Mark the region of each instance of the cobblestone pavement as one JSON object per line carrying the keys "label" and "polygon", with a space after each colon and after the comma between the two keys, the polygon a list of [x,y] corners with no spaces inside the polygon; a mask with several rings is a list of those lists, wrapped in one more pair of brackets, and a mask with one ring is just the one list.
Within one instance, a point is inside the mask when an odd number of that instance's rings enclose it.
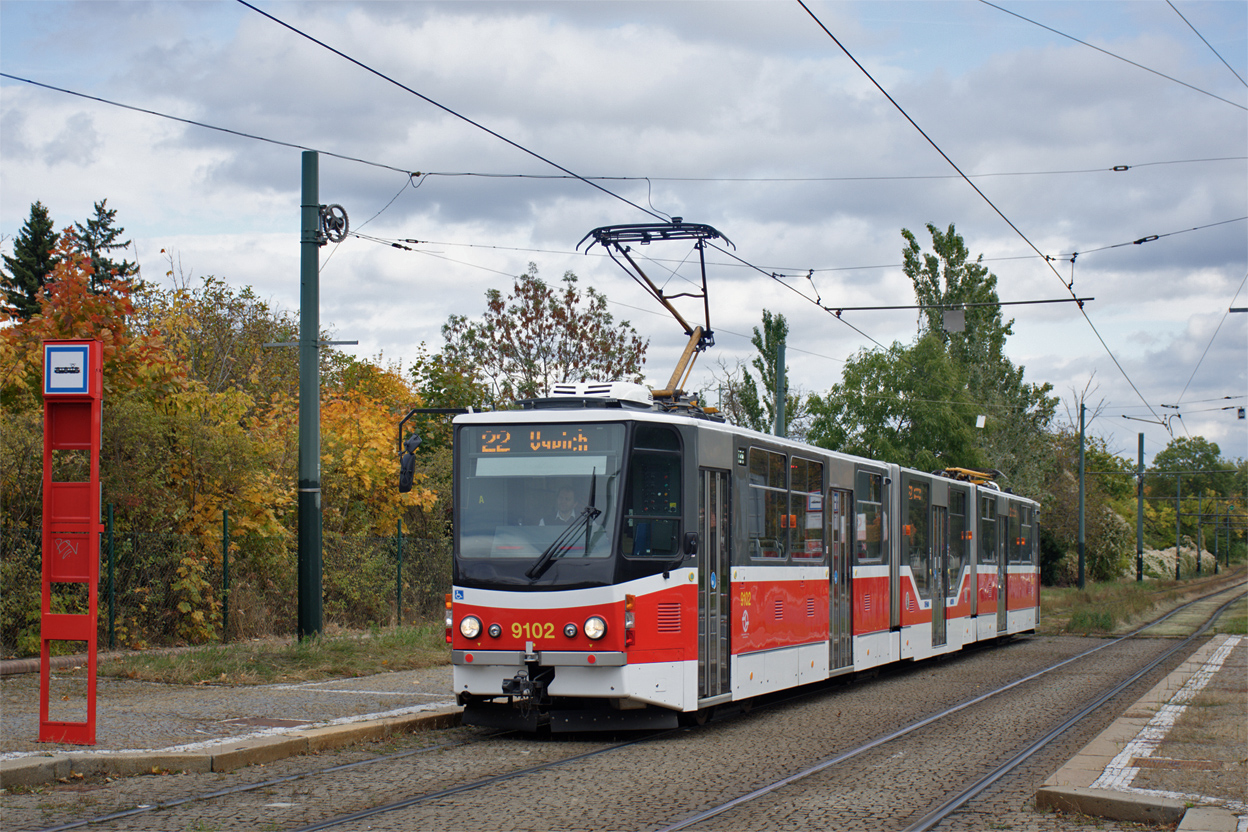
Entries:
{"label": "cobblestone pavement", "polygon": [[[233,687],[210,685],[188,687],[102,677],[97,679],[97,743],[90,750],[104,753],[129,749],[188,748],[226,739],[235,740],[256,734],[376,714],[453,704],[450,666],[356,678],[307,683]],[[78,746],[39,742],[39,673],[0,676],[0,756],[85,750]],[[49,718],[83,721],[86,714],[66,713],[61,704],[63,695],[73,702],[84,702],[85,671],[69,669],[52,674]]]}
{"label": "cobblestone pavement", "polygon": [[[342,827],[346,829],[467,830],[644,830],[661,828],[934,712],[1093,646],[1089,640],[1071,637],[1032,637],[882,674],[689,730],[665,734],[619,750]],[[279,785],[225,799],[198,802],[94,827],[105,829],[290,829],[365,808],[608,746],[611,738],[599,736],[493,737],[466,728],[437,734],[403,737],[388,744],[300,758],[228,775],[142,777],[112,782],[81,782],[2,797],[5,830],[33,829],[116,810],[354,760],[382,751],[427,745],[453,737],[474,738],[476,743]],[[915,734],[699,825],[697,829],[898,829],[966,781],[1046,731],[1115,679],[1146,663],[1167,645],[1160,640],[1136,639],[1115,646]],[[1001,828],[1049,830],[1077,828],[1080,819],[1032,813],[1027,806],[1042,779],[1076,752],[1153,683],[1156,678],[1141,683],[949,821],[949,830]],[[1095,828],[1114,830],[1134,827],[1098,821]]]}

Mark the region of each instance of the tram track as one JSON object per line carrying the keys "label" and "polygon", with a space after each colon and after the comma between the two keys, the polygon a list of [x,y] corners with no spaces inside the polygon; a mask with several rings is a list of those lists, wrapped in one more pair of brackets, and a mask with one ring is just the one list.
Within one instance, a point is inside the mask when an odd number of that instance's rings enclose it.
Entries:
{"label": "tram track", "polygon": [[[674,832],[694,827],[762,797],[769,795],[886,744],[902,738],[960,712],[1122,642],[1160,624],[1195,604],[1227,591],[1223,589],[1185,604],[1156,620],[1128,634],[1005,685],[881,736],[745,794],[699,812],[676,823],[660,827],[649,832]],[[1245,596],[1242,592],[1217,609],[1196,632],[1164,651],[1142,668],[1100,695],[1055,728],[957,793],[905,828],[903,832],[924,832],[931,829],[1098,709],[1169,659],[1189,648],[1195,640],[1205,633],[1220,613]]]}
{"label": "tram track", "polygon": [[[272,828],[308,830],[355,827],[370,819],[401,812],[426,804],[447,803],[449,798],[476,793],[489,793],[493,787],[550,775],[552,770],[580,764],[585,767],[618,752],[644,745],[662,745],[676,735],[688,733],[688,728],[630,737],[626,742],[608,742],[599,747],[517,768],[509,766],[531,752],[527,743],[509,743],[490,752],[500,757],[507,770],[484,776],[446,777],[450,785],[434,789],[425,789],[398,800],[387,801],[299,826],[284,824]],[[193,810],[193,805],[242,798],[250,793],[263,792],[318,778],[332,779],[343,774],[378,765],[392,769],[410,758],[463,749],[485,756],[482,744],[506,738],[505,731],[455,741],[298,773],[127,809],[45,828],[45,832],[91,827],[137,828],[142,815],[169,821],[149,828],[171,828],[182,825],[175,817]],[[770,795],[814,774],[836,767],[872,750],[964,711],[1053,671],[1070,665],[1139,635],[1203,599],[1196,599],[1132,633],[1081,652],[986,692],[973,696],[897,730],[860,742],[853,748],[716,806],[685,817],[666,826],[648,826],[644,828],[670,830],[689,828],[730,812],[765,795]],[[828,694],[828,688],[824,687],[795,696],[776,697],[754,710],[755,714],[791,706],[800,707],[801,701]],[[1195,635],[1155,659],[1133,678],[1138,678],[1190,643]],[[922,664],[899,669],[898,675],[913,674]],[[566,748],[567,743],[546,741],[546,749]],[[403,823],[393,828],[427,828],[420,824]],[[459,768],[470,772],[479,766],[460,762]],[[980,791],[996,781],[981,777]],[[739,721],[730,719],[713,720],[712,726]],[[379,795],[373,794],[360,799],[375,800]],[[930,828],[931,824],[912,828]]]}

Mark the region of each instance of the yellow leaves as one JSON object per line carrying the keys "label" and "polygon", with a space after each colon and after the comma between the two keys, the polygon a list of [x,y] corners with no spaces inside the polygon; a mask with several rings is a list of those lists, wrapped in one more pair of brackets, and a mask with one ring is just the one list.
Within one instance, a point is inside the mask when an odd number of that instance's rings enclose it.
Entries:
{"label": "yellow leaves", "polygon": [[336,526],[337,531],[388,534],[404,506],[431,507],[437,500],[435,492],[418,487],[407,494],[400,494],[397,489],[398,464],[397,423],[417,395],[397,371],[369,364],[355,363],[345,375],[344,383],[351,385],[326,397],[322,409],[322,488],[327,528]]}

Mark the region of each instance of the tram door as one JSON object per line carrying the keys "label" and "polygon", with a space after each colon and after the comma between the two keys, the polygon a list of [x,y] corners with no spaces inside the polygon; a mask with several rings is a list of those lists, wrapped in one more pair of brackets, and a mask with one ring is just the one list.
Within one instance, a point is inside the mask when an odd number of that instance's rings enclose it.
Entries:
{"label": "tram door", "polygon": [[834,670],[852,666],[852,609],[850,553],[851,549],[852,529],[850,525],[853,502],[852,491],[830,489],[828,501],[828,531],[827,535],[829,559],[830,603],[829,616],[830,668]]}
{"label": "tram door", "polygon": [[931,563],[932,619],[932,647],[945,646],[947,637],[946,618],[946,602],[947,588],[944,583],[947,579],[949,562],[948,509],[943,506],[932,506],[932,533],[933,545]]}
{"label": "tram door", "polygon": [[[1008,515],[998,514],[996,523],[997,531],[998,576],[997,585],[997,631],[999,635],[1006,632],[1008,624],[1008,588],[1007,584],[1008,564],[1008,549],[1007,544],[1009,533]],[[999,503],[1004,508],[1004,500]]]}
{"label": "tram door", "polygon": [[731,529],[729,510],[729,471],[701,469],[699,507],[699,630],[699,699],[705,699],[730,692],[729,598],[730,554]]}

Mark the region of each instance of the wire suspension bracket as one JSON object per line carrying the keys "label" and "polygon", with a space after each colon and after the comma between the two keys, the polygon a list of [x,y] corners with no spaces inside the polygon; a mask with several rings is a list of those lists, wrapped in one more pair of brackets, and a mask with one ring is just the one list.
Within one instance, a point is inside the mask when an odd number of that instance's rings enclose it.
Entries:
{"label": "wire suspension bracket", "polygon": [[326,242],[340,243],[348,236],[349,228],[349,221],[346,211],[340,204],[319,205],[319,222],[318,245],[324,246]]}
{"label": "wire suspension bracket", "polygon": [[[586,253],[596,244],[602,245],[612,259],[673,316],[689,337],[689,341],[665,389],[652,391],[654,398],[676,404],[684,394],[683,388],[691,372],[697,354],[714,345],[714,333],[711,327],[706,275],[705,241],[722,239],[735,249],[735,244],[711,225],[684,222],[682,217],[673,217],[670,223],[636,224],[604,226],[590,231],[577,245],[577,251],[587,240]],[[694,248],[698,251],[701,280],[700,292],[667,293],[650,279],[632,256],[630,242],[642,245],[673,240],[694,240]],[[692,298],[702,300],[704,325],[691,325],[671,301],[679,298]]]}

